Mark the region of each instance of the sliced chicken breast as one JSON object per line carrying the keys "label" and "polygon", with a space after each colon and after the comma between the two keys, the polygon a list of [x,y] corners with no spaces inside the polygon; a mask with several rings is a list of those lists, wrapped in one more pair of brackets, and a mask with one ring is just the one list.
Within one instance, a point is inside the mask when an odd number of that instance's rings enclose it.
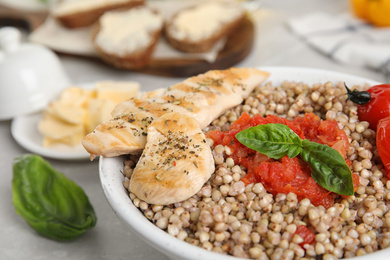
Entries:
{"label": "sliced chicken breast", "polygon": [[[114,109],[113,114],[114,118],[108,122],[104,122],[84,138],[82,143],[86,150],[91,154],[91,159],[98,155],[108,156],[107,157],[140,152],[145,145],[146,140],[145,136],[135,136],[133,133],[134,121],[129,124],[125,122],[128,114],[133,115],[136,120],[143,120],[144,113],[149,113],[149,118],[155,119],[167,113],[175,112],[194,117],[197,121],[202,129],[209,125],[212,121],[220,115],[226,110],[239,104],[252,92],[254,88],[264,81],[269,75],[269,73],[253,68],[233,68],[226,70],[213,70],[188,79],[167,89],[159,89],[144,94],[139,97],[121,103]],[[130,132],[126,135],[128,139],[140,139],[138,140],[125,140],[126,131]],[[122,127],[112,127],[118,125]],[[134,142],[138,146],[133,146]]]}
{"label": "sliced chicken breast", "polygon": [[84,147],[91,155],[91,159],[94,159],[95,155],[103,155],[107,157],[113,157],[125,154],[133,154],[140,153],[145,146],[147,133],[147,127],[157,118],[154,114],[144,111],[138,111],[135,113],[129,112],[113,118],[113,119],[97,126],[92,135],[90,134],[83,138],[82,143]]}
{"label": "sliced chicken breast", "polygon": [[129,190],[139,198],[150,204],[166,205],[182,201],[192,196],[197,193],[215,170],[215,166],[211,150],[197,121],[191,116],[173,112],[164,115],[157,119],[150,125],[148,129],[146,146],[135,168],[131,177]]}

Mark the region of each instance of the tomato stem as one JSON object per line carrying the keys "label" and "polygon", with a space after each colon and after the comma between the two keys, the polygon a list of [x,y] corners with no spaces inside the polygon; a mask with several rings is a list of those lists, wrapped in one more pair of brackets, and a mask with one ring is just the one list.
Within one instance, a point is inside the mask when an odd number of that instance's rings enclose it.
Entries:
{"label": "tomato stem", "polygon": [[347,101],[350,100],[356,104],[361,105],[368,103],[371,99],[371,95],[369,92],[365,91],[359,91],[355,89],[352,92],[347,86],[345,82],[344,85],[347,91]]}

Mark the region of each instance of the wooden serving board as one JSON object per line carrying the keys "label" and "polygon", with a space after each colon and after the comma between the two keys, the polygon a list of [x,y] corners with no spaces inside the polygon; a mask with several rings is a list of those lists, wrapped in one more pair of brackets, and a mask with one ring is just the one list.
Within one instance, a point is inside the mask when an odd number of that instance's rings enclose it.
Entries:
{"label": "wooden serving board", "polygon": [[[215,61],[210,63],[204,60],[196,59],[152,59],[148,67],[138,71],[142,73],[162,76],[175,77],[190,77],[207,71],[213,69],[225,69],[233,66],[244,59],[251,52],[255,37],[255,30],[254,25],[250,18],[246,17],[240,26],[228,38],[224,47],[219,53]],[[43,24],[48,14],[44,12],[35,12],[35,13],[16,10],[6,7],[0,5],[0,26],[14,26],[31,32]],[[86,59],[93,59],[94,61],[104,63],[100,59],[82,56],[78,56],[79,58]],[[70,54],[58,53],[62,55],[68,55]]]}
{"label": "wooden serving board", "polygon": [[246,17],[240,27],[229,36],[225,45],[218,55],[216,60],[212,63],[202,60],[175,59],[157,60],[152,60],[146,69],[141,70],[141,72],[156,75],[168,76],[185,77],[193,76],[207,71],[213,69],[226,69],[233,66],[244,59],[251,51],[255,37],[255,31],[253,23],[248,16]]}

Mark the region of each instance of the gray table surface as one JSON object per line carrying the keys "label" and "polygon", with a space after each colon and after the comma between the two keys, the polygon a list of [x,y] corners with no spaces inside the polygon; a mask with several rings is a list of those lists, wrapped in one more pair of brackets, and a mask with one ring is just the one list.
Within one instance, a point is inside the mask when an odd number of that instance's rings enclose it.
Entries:
{"label": "gray table surface", "polygon": [[[12,162],[15,157],[27,152],[13,140],[10,129],[11,121],[0,121],[0,206],[0,259],[138,259],[168,259],[134,234],[123,224],[111,209],[106,200],[100,185],[98,174],[98,162],[49,160],[57,169],[73,180],[84,189],[95,209],[98,219],[96,227],[79,238],[70,242],[56,242],[37,235],[15,211],[12,202],[11,182],[12,178]],[[253,51],[246,59],[237,65],[241,67],[266,66],[291,66],[319,68],[338,71],[365,77],[382,82],[386,79],[380,72],[348,65],[339,64],[309,47],[289,31],[285,24],[287,18],[318,10],[337,13],[346,11],[348,7],[347,1],[333,0],[277,0],[262,0],[262,7],[265,11],[256,19],[257,37]],[[70,78],[75,83],[87,83],[105,79],[122,80],[132,80],[140,82],[143,90],[150,90],[159,87],[167,87],[182,80],[181,78],[169,78],[116,70],[105,65],[87,60],[69,56],[60,56],[61,61]]]}

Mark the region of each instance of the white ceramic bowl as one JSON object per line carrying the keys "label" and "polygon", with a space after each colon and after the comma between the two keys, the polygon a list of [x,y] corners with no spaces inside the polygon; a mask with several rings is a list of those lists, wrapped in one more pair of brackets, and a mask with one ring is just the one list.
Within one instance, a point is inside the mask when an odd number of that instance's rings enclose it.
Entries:
{"label": "white ceramic bowl", "polygon": [[[122,183],[124,179],[122,172],[123,168],[124,157],[106,158],[100,156],[99,171],[102,187],[109,203],[114,211],[122,221],[126,224],[143,240],[172,259],[209,259],[225,260],[238,258],[211,252],[182,241],[161,230],[144,217],[144,215],[133,205],[124,188]],[[301,68],[275,67],[261,67],[261,69],[271,72],[271,76],[268,80],[273,82],[274,84],[278,84],[285,80],[300,81],[311,84],[314,83],[324,83],[328,80],[336,83],[342,81],[348,85],[369,83],[370,85],[378,84],[378,82],[358,77],[335,72],[322,70]],[[367,260],[371,259],[380,260],[386,260],[390,259],[390,248],[364,256],[352,258],[355,260]]]}
{"label": "white ceramic bowl", "polygon": [[21,35],[20,31],[12,27],[5,27],[0,29],[0,120],[7,120],[17,116],[38,111],[47,106],[48,102],[56,97],[64,87],[69,86],[70,82],[57,56],[50,50],[42,46],[29,43],[21,43]]}

